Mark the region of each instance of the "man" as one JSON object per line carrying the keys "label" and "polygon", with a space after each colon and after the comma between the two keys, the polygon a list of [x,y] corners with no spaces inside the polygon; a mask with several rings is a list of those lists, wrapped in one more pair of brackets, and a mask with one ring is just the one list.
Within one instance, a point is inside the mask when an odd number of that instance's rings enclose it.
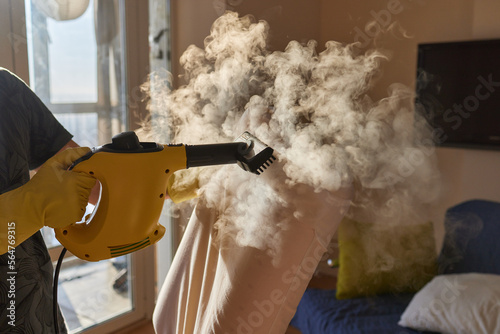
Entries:
{"label": "man", "polygon": [[[78,145],[71,140],[72,137],[24,82],[7,70],[0,68],[0,243],[0,333],[53,333],[52,295],[53,269],[51,260],[39,229],[44,226],[61,227],[80,220],[84,213],[88,198],[95,181],[92,177],[66,170],[72,162],[89,151],[89,148],[67,148]],[[67,333],[63,318],[59,313],[60,325],[60,333]],[[31,180],[29,172],[44,164]],[[52,158],[57,152],[63,152]]]}

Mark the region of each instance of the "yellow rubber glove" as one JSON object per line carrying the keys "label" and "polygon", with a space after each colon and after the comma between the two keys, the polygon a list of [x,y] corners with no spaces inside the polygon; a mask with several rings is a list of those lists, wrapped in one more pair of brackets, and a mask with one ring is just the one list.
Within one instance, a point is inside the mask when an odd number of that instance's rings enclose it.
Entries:
{"label": "yellow rubber glove", "polygon": [[167,188],[167,193],[170,199],[175,203],[180,203],[197,197],[198,195],[197,191],[199,190],[199,182],[198,175],[199,177],[200,168],[194,169],[180,170],[171,175],[168,181]]}
{"label": "yellow rubber glove", "polygon": [[86,174],[69,171],[69,166],[76,160],[91,150],[85,147],[68,149],[47,160],[29,182],[18,188],[0,195],[0,254],[4,254],[9,250],[17,246],[44,226],[54,227],[64,227],[81,220],[86,208],[91,190],[95,184],[96,179]]}

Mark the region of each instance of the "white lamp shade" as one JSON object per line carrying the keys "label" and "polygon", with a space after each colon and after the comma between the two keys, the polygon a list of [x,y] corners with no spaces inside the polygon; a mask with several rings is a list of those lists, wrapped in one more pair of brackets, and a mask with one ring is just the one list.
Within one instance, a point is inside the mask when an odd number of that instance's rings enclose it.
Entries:
{"label": "white lamp shade", "polygon": [[33,3],[37,8],[39,10],[48,17],[58,21],[71,20],[79,17],[85,12],[89,5],[89,0],[33,0]]}

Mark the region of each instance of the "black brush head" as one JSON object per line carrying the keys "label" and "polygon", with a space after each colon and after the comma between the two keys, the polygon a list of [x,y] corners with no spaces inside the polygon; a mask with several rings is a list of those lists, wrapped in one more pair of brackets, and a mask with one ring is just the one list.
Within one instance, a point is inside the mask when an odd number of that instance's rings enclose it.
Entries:
{"label": "black brush head", "polygon": [[248,132],[244,132],[244,133],[234,141],[239,141],[246,142],[251,149],[247,154],[239,156],[237,159],[237,163],[241,168],[245,170],[253,173],[259,175],[265,171],[277,158],[273,155],[274,150],[270,147]]}

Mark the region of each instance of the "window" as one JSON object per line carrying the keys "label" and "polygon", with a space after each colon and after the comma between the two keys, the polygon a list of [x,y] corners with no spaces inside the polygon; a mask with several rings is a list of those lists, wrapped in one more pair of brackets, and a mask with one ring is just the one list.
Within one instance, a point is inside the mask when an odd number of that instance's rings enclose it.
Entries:
{"label": "window", "polygon": [[[138,111],[137,102],[131,107],[127,100],[128,93],[145,80],[148,69],[144,61],[135,56],[145,47],[141,42],[133,43],[132,53],[126,46],[128,42],[126,31],[133,31],[136,41],[145,40],[147,53],[147,36],[137,34],[137,28],[147,23],[147,3],[142,0],[131,1],[117,0],[74,0],[65,2],[67,6],[63,14],[56,5],[60,1],[16,0],[8,0],[0,2],[0,41],[11,47],[0,50],[0,63],[26,80],[56,117],[74,136],[74,141],[83,146],[96,146],[109,142],[114,134],[130,129],[129,121]],[[108,261],[94,262],[83,261],[69,254],[65,258],[59,279],[59,302],[71,333],[108,333],[124,328],[142,319],[149,319],[154,305],[154,282],[153,247],[141,251]],[[59,255],[61,248],[50,228],[42,231],[55,261]],[[147,32],[147,26],[142,30]]]}
{"label": "window", "polygon": [[62,9],[50,5],[52,1],[47,2],[26,0],[26,18],[30,85],[42,100],[70,132],[75,135],[75,141],[81,145],[94,146],[109,142],[114,134],[124,131],[127,127],[126,92],[124,50],[124,30],[123,1],[97,1],[79,0],[67,3],[84,4],[88,6],[77,6],[72,16],[60,18],[59,13]]}

